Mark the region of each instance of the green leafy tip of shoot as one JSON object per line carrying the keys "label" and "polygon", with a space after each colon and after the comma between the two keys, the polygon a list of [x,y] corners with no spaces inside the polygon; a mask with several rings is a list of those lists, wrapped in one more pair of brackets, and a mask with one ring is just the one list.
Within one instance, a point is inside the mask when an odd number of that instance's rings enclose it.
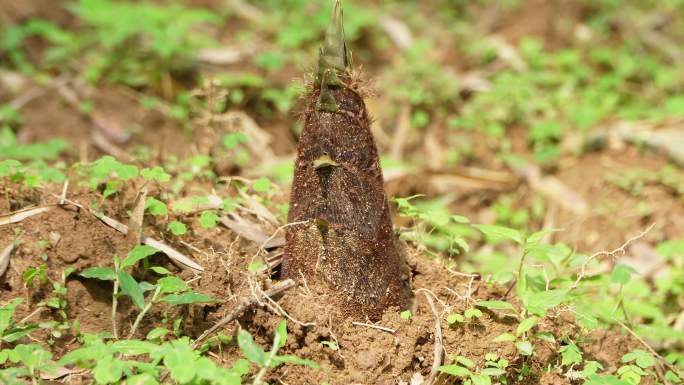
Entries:
{"label": "green leafy tip of shoot", "polygon": [[621,285],[625,285],[630,281],[632,274],[636,273],[635,269],[629,266],[622,264],[616,264],[611,274],[611,282]]}
{"label": "green leafy tip of shoot", "polygon": [[518,326],[516,330],[516,336],[520,337],[522,335],[530,330],[535,326],[537,325],[538,321],[538,317],[531,317],[524,319]]}
{"label": "green leafy tip of shoot", "polygon": [[566,299],[569,289],[553,289],[539,292],[534,292],[529,290],[525,290],[520,293],[519,294],[526,310],[531,313],[540,316],[545,316],[548,310],[561,304]]}
{"label": "green leafy tip of shoot", "polygon": [[39,281],[37,282],[41,285],[47,284],[48,280],[46,270],[47,272],[47,265],[42,264],[38,267],[30,267],[25,270],[22,275],[22,280],[25,287],[30,288],[35,287],[35,281]]}
{"label": "green leafy tip of shoot", "polygon": [[132,165],[127,165],[120,162],[113,157],[108,155],[106,155],[91,163],[89,169],[89,176],[99,181],[109,179],[107,178],[116,177],[125,180],[132,179],[138,175],[138,170],[136,166]]}
{"label": "green leafy tip of shoot", "polygon": [[515,334],[509,333],[503,333],[494,338],[491,342],[500,343],[514,343],[515,346],[520,355],[529,356],[533,355],[534,345],[529,340],[530,338],[534,338],[551,343],[555,343],[555,338],[552,333],[544,332],[531,335],[527,334],[539,323],[539,317],[534,316],[523,319],[516,328]]}
{"label": "green leafy tip of shoot", "polygon": [[636,349],[622,356],[622,362],[628,363],[633,362],[640,367],[644,369],[652,367],[656,364],[656,358],[650,353],[640,349]]}
{"label": "green leafy tip of shoot", "polygon": [[487,238],[493,242],[498,242],[506,240],[512,241],[520,245],[524,245],[524,240],[522,234],[517,230],[501,226],[496,225],[480,224],[475,224],[471,226],[473,226],[484,234]]}

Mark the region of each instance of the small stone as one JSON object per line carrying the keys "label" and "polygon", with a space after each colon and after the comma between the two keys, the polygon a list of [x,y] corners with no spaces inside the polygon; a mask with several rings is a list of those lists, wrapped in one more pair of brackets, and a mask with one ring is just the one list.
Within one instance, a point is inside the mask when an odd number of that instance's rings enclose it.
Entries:
{"label": "small stone", "polygon": [[376,358],[372,352],[368,350],[362,350],[357,353],[357,362],[359,367],[363,369],[369,369],[377,366],[377,362]]}
{"label": "small stone", "polygon": [[61,238],[61,234],[58,232],[54,231],[49,233],[49,238],[52,245],[52,247],[55,247],[57,245]]}

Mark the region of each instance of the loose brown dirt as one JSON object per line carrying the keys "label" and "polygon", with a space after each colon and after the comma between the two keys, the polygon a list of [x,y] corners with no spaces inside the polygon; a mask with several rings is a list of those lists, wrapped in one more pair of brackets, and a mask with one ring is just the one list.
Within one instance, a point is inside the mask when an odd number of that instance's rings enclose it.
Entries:
{"label": "loose brown dirt", "polygon": [[[434,316],[426,301],[426,295],[434,295],[441,322],[447,364],[451,355],[464,355],[482,365],[485,353],[494,352],[510,361],[513,367],[529,366],[539,375],[521,380],[510,378],[512,384],[572,384],[564,373],[543,371],[559,362],[557,343],[539,343],[534,357],[522,359],[510,343],[494,343],[490,340],[502,333],[515,331],[517,320],[496,312],[485,312],[479,320],[452,327],[445,322],[445,313],[464,311],[471,303],[453,294],[474,289],[473,300],[502,299],[506,289],[451,274],[437,261],[405,246],[414,292],[411,320],[401,319],[397,308],[386,312],[377,325],[393,329],[394,333],[351,324],[351,318],[330,306],[324,294],[306,286],[295,287],[274,300],[292,319],[288,322],[290,336],[283,352],[318,361],[322,370],[286,365],[272,372],[269,380],[292,384],[388,384],[407,383],[415,376],[429,376],[435,340]],[[113,255],[124,256],[133,246],[124,236],[89,213],[70,205],[56,206],[61,185],[30,191],[18,185],[4,184],[0,191],[1,214],[33,206],[51,205],[49,211],[14,224],[0,226],[0,248],[17,241],[8,271],[0,278],[0,304],[17,297],[26,298],[16,314],[17,320],[28,316],[49,293],[49,286],[25,288],[22,273],[45,262],[49,279],[57,282],[63,269],[72,267],[79,271],[92,266],[112,266]],[[551,226],[566,229],[554,236],[581,251],[612,250],[659,218],[646,240],[652,243],[684,234],[684,208],[680,199],[661,186],[650,186],[640,198],[607,184],[606,175],[636,168],[659,169],[668,163],[665,157],[628,147],[582,156],[562,165],[554,175],[591,204],[590,214],[582,218],[560,209]],[[245,268],[257,253],[257,245],[222,227],[209,231],[194,224],[182,241],[166,236],[165,223],[147,219],[144,232],[166,241],[204,266],[205,272],[190,284],[194,290],[221,300],[220,304],[171,309],[161,306],[148,314],[136,337],[143,337],[153,326],[170,325],[176,316],[183,315],[182,332],[195,338],[235,308],[242,299],[250,297],[255,284],[266,288],[278,279],[278,273],[250,275]],[[144,145],[151,150],[148,165],[159,164],[172,155],[182,159],[192,154],[207,154],[206,136],[197,134],[203,129],[218,138],[221,131],[204,126],[190,131],[158,111],[143,109],[134,94],[122,89],[104,87],[95,90],[91,100],[104,121],[118,133],[126,132],[132,136],[118,147],[133,152]],[[59,92],[49,87],[21,110],[25,120],[16,134],[21,142],[42,141],[57,137],[68,139],[75,146],[67,151],[63,161],[93,160],[106,152],[92,141],[96,123],[76,110]],[[576,7],[567,9],[559,2],[532,1],[530,6],[502,19],[500,32],[513,43],[528,34],[545,36],[552,46],[561,46],[570,37],[573,22],[582,11]],[[585,334],[573,321],[567,309],[559,308],[540,321],[538,331],[550,331],[559,342],[563,337],[582,337],[580,345],[586,358],[601,362],[607,370],[615,370],[622,355],[637,346],[635,341],[616,331]],[[111,284],[72,276],[67,282],[69,320],[78,320],[82,332],[111,331]],[[464,195],[454,201],[455,212],[479,219],[492,219],[490,204],[502,195],[514,196],[517,208],[528,206],[534,193],[523,183],[503,191],[484,190]],[[234,336],[239,325],[252,333],[260,345],[269,347],[275,326],[283,317],[269,306],[257,306],[220,332]],[[68,199],[84,204],[99,202],[105,214],[126,224],[139,186],[131,186],[109,201],[92,192],[71,188]],[[50,2],[35,0],[2,4],[0,16],[16,21],[37,15],[69,24],[68,14],[57,12]],[[291,130],[295,117],[277,115],[263,130],[276,134],[275,152],[282,156],[295,148]],[[124,336],[137,314],[131,303],[122,299],[116,319]],[[394,190],[398,194],[433,193],[425,182],[428,173],[417,175],[411,183]],[[234,341],[213,355],[227,366],[241,355]],[[187,279],[194,278],[192,273],[175,266],[162,254],[154,256],[152,261]],[[79,344],[68,334],[54,342],[57,357]],[[492,170],[506,171],[504,166],[495,162],[491,153],[480,153],[478,159]],[[32,316],[31,321],[58,320],[58,314],[46,311]],[[554,25],[552,15],[567,12],[568,24]],[[0,88],[0,98],[4,103],[18,96]],[[653,210],[636,212],[640,202],[646,201]],[[335,351],[320,342],[335,341],[341,349]],[[154,280],[140,271],[135,271],[136,278]],[[37,332],[32,337],[45,340],[48,334]],[[242,170],[226,166],[225,175]],[[287,193],[274,199],[286,203]],[[440,384],[454,383],[442,377]],[[529,223],[538,228],[543,221]]]}
{"label": "loose brown dirt", "polygon": [[[563,373],[546,373],[544,369],[557,363],[558,343],[538,343],[534,357],[522,358],[511,343],[495,343],[491,340],[503,333],[514,333],[518,323],[514,317],[497,312],[485,311],[481,319],[450,327],[444,320],[447,313],[462,312],[472,305],[473,300],[503,299],[506,290],[481,281],[449,273],[438,260],[420,254],[403,245],[411,271],[414,294],[411,319],[401,319],[398,309],[389,309],[377,324],[395,331],[389,332],[353,324],[349,315],[332,306],[323,292],[305,285],[291,289],[275,300],[289,316],[289,338],[283,352],[314,360],[322,366],[319,370],[288,365],[275,370],[269,378],[285,383],[392,384],[409,381],[414,376],[428,377],[432,365],[435,336],[434,317],[425,296],[434,296],[440,319],[447,363],[451,355],[463,355],[482,365],[486,353],[493,352],[509,360],[513,367],[522,368],[523,362],[539,375],[519,380],[511,378],[513,384],[571,384]],[[47,285],[26,289],[21,276],[26,269],[45,263],[50,280],[57,280],[65,268],[83,269],[94,266],[112,266],[113,255],[125,255],[132,246],[125,236],[106,225],[88,212],[68,206],[51,206],[50,210],[17,223],[0,227],[0,246],[15,242],[19,244],[13,253],[10,268],[0,280],[0,304],[18,296],[27,299],[19,308],[18,319],[29,315],[49,293]],[[207,230],[196,227],[182,240],[193,247],[170,243],[196,260],[207,269],[192,285],[193,290],[219,298],[219,305],[196,305],[171,309],[160,306],[148,314],[137,335],[141,338],[155,326],[164,326],[178,316],[183,316],[181,332],[196,337],[236,307],[238,302],[253,295],[253,285],[268,287],[278,275],[251,275],[245,268],[257,252],[256,244],[242,240],[227,228]],[[615,368],[621,356],[636,346],[636,342],[615,332],[588,335],[573,323],[570,313],[561,307],[541,320],[537,331],[551,332],[559,342],[565,337],[579,340],[587,358],[598,360],[607,368]],[[69,320],[78,320],[82,331],[92,333],[111,330],[111,284],[86,279],[74,275],[67,281]],[[220,332],[234,336],[239,325],[252,333],[259,344],[269,346],[276,325],[284,316],[266,304],[250,311]],[[37,206],[54,205],[58,199],[48,190],[41,195],[28,194],[15,186],[5,186],[2,197],[13,196],[13,202],[0,201],[3,207],[32,204]],[[103,207],[106,214],[125,223],[135,195],[129,192],[121,197],[122,205],[110,204]],[[127,333],[137,313],[130,302],[123,298],[116,318],[123,334]],[[215,353],[220,362],[231,363],[241,355],[237,346],[232,343]],[[194,274],[177,268],[163,255],[153,256],[152,264],[165,266],[187,280]],[[54,341],[57,356],[78,345],[70,335]],[[93,193],[70,193],[71,200],[86,204],[96,198]],[[163,226],[146,222],[146,233],[164,239]],[[33,321],[58,320],[58,315],[47,311],[33,316]],[[153,281],[154,277],[137,270],[136,278]],[[335,351],[320,342],[335,341],[340,349]],[[453,293],[464,294],[472,289],[472,299],[466,300]],[[34,333],[34,338],[48,338],[38,333]],[[440,379],[442,384],[450,383],[447,377]],[[48,240],[47,246],[40,247],[40,241]],[[44,263],[39,256],[44,254],[48,256]]]}

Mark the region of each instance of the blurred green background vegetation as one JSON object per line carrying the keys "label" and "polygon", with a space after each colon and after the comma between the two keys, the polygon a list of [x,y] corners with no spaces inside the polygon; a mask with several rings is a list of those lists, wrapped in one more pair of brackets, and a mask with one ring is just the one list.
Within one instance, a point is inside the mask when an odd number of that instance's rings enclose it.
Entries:
{"label": "blurred green background vegetation", "polygon": [[[345,1],[345,27],[356,65],[372,80],[378,107],[372,109],[379,122],[390,134],[403,107],[410,111],[409,127],[419,135],[432,126],[438,126],[447,152],[443,160],[448,163],[463,162],[473,155],[471,146],[465,146],[458,132],[471,131],[483,134],[488,148],[502,154],[511,150],[512,131],[524,141],[537,163],[552,164],[561,156],[563,139],[618,120],[665,120],[684,117],[683,1],[676,0],[644,1],[513,1],[436,1]],[[124,2],[105,0],[38,2],[2,6],[1,66],[40,78],[65,73],[75,74],[95,86],[114,82],[149,92],[149,104],[156,96],[174,104],[168,113],[179,120],[190,118],[191,90],[209,79],[227,90],[216,110],[238,108],[254,113],[258,120],[287,119],[296,138],[297,127],[292,116],[302,86],[298,80],[312,68],[331,7],[329,1],[190,1]],[[2,120],[10,123],[15,113],[5,107]],[[421,162],[409,152],[400,160],[410,163]],[[408,138],[409,147],[420,139]]]}

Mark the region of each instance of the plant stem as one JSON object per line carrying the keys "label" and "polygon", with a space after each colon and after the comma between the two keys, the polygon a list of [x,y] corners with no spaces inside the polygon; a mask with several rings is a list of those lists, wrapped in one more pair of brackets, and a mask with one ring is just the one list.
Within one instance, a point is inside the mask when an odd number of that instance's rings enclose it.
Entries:
{"label": "plant stem", "polygon": [[146,305],[137,317],[131,329],[127,338],[130,339],[133,337],[141,321],[145,315],[150,309],[151,307],[156,301],[161,292],[160,287],[157,287],[152,298]]}
{"label": "plant stem", "polygon": [[[112,299],[112,311],[111,316],[113,332],[114,339],[118,339],[118,331],[116,319],[116,315],[118,303],[118,296],[119,282],[118,278],[114,280],[114,285]],[[118,269],[118,265],[116,268]]]}
{"label": "plant stem", "polygon": [[263,384],[263,378],[271,365],[273,359],[276,355],[279,349],[280,340],[280,336],[277,332],[274,337],[273,346],[269,354],[265,363],[256,376],[252,384],[253,385],[259,385]]}
{"label": "plant stem", "polygon": [[518,269],[518,281],[521,282],[522,282],[523,272],[524,265],[527,254],[527,252],[523,252]]}

